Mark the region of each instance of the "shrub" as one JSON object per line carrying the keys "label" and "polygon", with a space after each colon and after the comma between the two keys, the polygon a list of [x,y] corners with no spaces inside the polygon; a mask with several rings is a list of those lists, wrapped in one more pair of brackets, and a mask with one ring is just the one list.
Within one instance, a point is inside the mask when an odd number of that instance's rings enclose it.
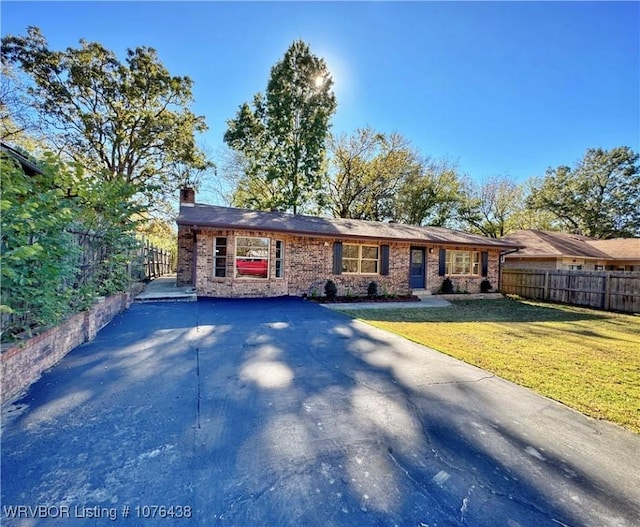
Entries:
{"label": "shrub", "polygon": [[452,294],[454,291],[454,287],[452,282],[450,278],[447,277],[443,282],[441,288],[441,293],[444,294]]}
{"label": "shrub", "polygon": [[373,298],[377,296],[378,292],[377,282],[373,281],[369,283],[367,291],[367,294],[369,298]]}
{"label": "shrub", "polygon": [[330,300],[334,300],[337,295],[337,287],[335,283],[331,280],[328,280],[325,285],[324,289],[325,291],[325,296]]}
{"label": "shrub", "polygon": [[491,283],[488,279],[486,279],[481,282],[480,287],[480,291],[483,293],[488,293],[493,287]]}

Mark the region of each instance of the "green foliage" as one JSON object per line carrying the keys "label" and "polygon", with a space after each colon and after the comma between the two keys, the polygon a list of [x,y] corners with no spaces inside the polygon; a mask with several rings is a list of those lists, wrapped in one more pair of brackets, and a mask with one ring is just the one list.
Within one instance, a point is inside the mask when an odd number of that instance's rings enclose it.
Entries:
{"label": "green foliage", "polygon": [[574,168],[563,166],[547,170],[545,177],[535,182],[527,202],[530,209],[548,211],[555,216],[559,228],[592,237],[601,238],[640,236],[640,169],[638,162],[640,156],[628,147],[617,147],[608,151],[600,148],[588,149],[583,159],[578,162]]}
{"label": "green foliage", "polygon": [[481,282],[480,287],[480,291],[483,293],[487,293],[491,291],[493,287],[491,283],[488,279],[485,279]]}
{"label": "green foliage", "polygon": [[2,193],[0,212],[2,219],[2,240],[0,257],[2,284],[2,312],[11,314],[10,322],[3,325],[3,339],[11,339],[57,323],[71,313],[88,308],[97,295],[108,295],[124,290],[129,282],[128,266],[135,243],[134,224],[130,219],[137,209],[131,205],[132,186],[119,181],[101,181],[86,175],[79,167],[66,165],[49,153],[38,165],[44,173],[27,176],[16,161],[3,153],[0,170]]}
{"label": "green foliage", "polygon": [[385,135],[370,128],[356,130],[352,136],[331,137],[329,148],[331,155],[329,166],[329,184],[323,198],[323,202],[335,217],[381,221],[392,216],[394,197],[410,173],[419,169],[415,152],[410,148],[408,142],[398,134]]}
{"label": "green foliage", "polygon": [[118,181],[134,186],[138,198],[153,204],[153,197],[170,193],[172,197],[189,167],[203,169],[211,166],[195,143],[195,134],[206,130],[204,118],[193,114],[188,107],[192,101],[192,81],[188,77],[172,76],[161,63],[154,49],[146,47],[127,50],[126,61],[120,61],[113,52],[98,43],[81,40],[79,47],[58,51],[51,50],[45,38],[38,28],[30,27],[26,36],[7,36],[2,39],[2,54],[5,61],[19,66],[32,82],[28,90],[31,100],[54,143],[62,147],[63,154],[80,163],[95,176],[109,182]]}
{"label": "green foliage", "polygon": [[387,135],[368,128],[358,130],[350,136],[331,137],[329,144],[330,157],[329,164],[329,180],[323,203],[334,217],[381,221],[388,220],[417,225],[443,225],[452,218],[461,198],[460,192],[461,184],[456,167],[447,162],[422,159],[405,138],[396,133]]}
{"label": "green foliage", "polygon": [[337,294],[337,287],[335,283],[331,280],[328,280],[325,285],[324,289],[325,293],[325,296],[330,300],[332,300],[336,298]]}
{"label": "green foliage", "polygon": [[463,183],[456,166],[446,161],[427,160],[421,162],[417,170],[410,171],[396,195],[393,202],[394,216],[394,221],[416,225],[424,225],[445,226],[454,218],[463,198]]}
{"label": "green foliage", "polygon": [[498,238],[520,229],[530,227],[522,224],[524,205],[523,187],[507,177],[492,177],[480,185],[470,183],[458,211],[458,217],[468,231],[493,238]]}
{"label": "green foliage", "polygon": [[76,258],[78,251],[70,234],[64,231],[70,226],[73,219],[70,201],[54,183],[55,167],[45,166],[43,175],[26,176],[18,164],[2,155],[0,173],[3,192],[0,207],[2,233],[0,259],[2,283],[2,299],[3,311],[12,313],[18,327],[2,328],[10,334],[25,331],[29,332],[33,326],[49,325],[58,321],[67,313],[71,294],[67,286],[77,270]]}
{"label": "green foliage", "polygon": [[442,285],[440,289],[440,293],[445,294],[452,294],[454,291],[454,287],[451,279],[447,277],[443,281]]}
{"label": "green foliage", "polygon": [[330,119],[336,108],[335,96],[331,88],[333,83],[324,60],[312,54],[307,44],[297,40],[289,47],[282,60],[275,64],[272,70],[265,94],[256,93],[252,105],[245,103],[241,105],[235,118],[227,122],[228,128],[224,136],[225,143],[240,155],[243,172],[237,184],[233,199],[235,205],[267,210],[274,208],[296,212],[309,206],[320,190],[323,180],[325,145]]}
{"label": "green foliage", "polygon": [[369,283],[367,290],[367,295],[369,298],[373,298],[377,296],[378,294],[378,287],[376,282],[374,281],[373,281]]}

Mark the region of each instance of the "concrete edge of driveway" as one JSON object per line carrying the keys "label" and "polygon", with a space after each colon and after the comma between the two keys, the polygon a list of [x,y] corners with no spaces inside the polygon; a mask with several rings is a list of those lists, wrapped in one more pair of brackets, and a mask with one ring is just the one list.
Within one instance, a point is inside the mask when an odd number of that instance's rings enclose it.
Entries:
{"label": "concrete edge of driveway", "polygon": [[439,298],[430,298],[415,302],[377,302],[351,303],[334,303],[318,304],[323,307],[334,310],[340,311],[367,309],[413,309],[420,308],[443,307],[452,306],[449,301]]}

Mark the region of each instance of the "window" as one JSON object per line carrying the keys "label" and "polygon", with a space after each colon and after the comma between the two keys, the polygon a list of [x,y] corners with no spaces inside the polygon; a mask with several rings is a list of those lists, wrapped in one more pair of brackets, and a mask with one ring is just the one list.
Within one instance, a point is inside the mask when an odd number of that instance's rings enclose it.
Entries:
{"label": "window", "polygon": [[249,278],[268,278],[269,248],[269,238],[236,237],[235,260],[235,273],[236,277]]}
{"label": "window", "polygon": [[276,240],[275,245],[275,274],[276,278],[282,278],[284,275],[284,242],[280,240]]}
{"label": "window", "polygon": [[363,274],[378,274],[379,270],[379,247],[367,245],[343,244],[342,251],[342,272],[346,273]]}
{"label": "window", "polygon": [[471,251],[452,251],[446,250],[446,274],[451,275],[470,275],[479,276],[480,274],[481,260],[479,252]]}
{"label": "window", "polygon": [[226,276],[227,250],[227,237],[216,237],[214,241],[214,277],[220,277],[222,278]]}

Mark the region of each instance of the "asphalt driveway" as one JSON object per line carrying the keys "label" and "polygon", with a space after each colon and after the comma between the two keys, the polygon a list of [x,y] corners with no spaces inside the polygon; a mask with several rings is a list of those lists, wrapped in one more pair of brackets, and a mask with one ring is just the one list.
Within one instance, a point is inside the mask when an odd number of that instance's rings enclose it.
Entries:
{"label": "asphalt driveway", "polygon": [[471,366],[298,298],[136,304],[100,332],[95,340],[76,349],[2,412],[2,526],[62,525],[200,526],[457,526],[630,526],[640,524],[640,436],[606,423],[593,420]]}

